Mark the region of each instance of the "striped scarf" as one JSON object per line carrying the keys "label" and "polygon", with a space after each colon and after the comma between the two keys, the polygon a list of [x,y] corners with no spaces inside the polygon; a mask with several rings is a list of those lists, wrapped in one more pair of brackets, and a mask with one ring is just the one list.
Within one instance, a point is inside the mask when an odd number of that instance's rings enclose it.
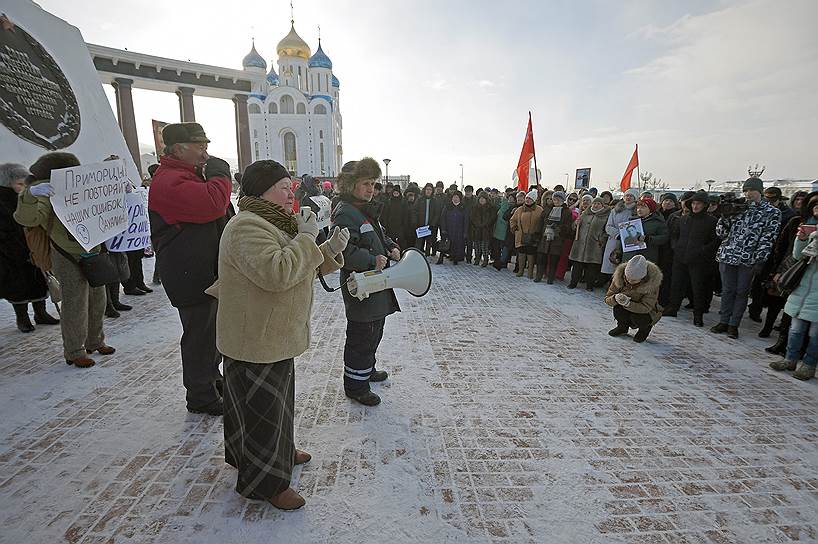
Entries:
{"label": "striped scarf", "polygon": [[285,211],[281,206],[271,202],[255,196],[241,196],[238,202],[239,209],[242,211],[249,211],[259,216],[294,238],[298,232],[298,225],[294,215]]}

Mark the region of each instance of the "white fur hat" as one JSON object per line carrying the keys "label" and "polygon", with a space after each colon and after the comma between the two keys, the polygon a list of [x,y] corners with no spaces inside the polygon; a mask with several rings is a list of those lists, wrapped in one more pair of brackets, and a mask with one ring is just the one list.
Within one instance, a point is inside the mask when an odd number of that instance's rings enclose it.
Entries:
{"label": "white fur hat", "polygon": [[532,189],[526,194],[526,198],[529,198],[535,202],[536,202],[539,195],[537,190],[536,189]]}

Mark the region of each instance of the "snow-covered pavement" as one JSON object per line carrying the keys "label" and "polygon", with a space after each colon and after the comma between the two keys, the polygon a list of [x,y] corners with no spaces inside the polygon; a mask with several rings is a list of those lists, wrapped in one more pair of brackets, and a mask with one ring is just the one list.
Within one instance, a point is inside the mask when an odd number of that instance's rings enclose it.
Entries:
{"label": "snow-covered pavement", "polygon": [[[352,403],[343,396],[341,362],[345,325],[340,294],[325,294],[317,284],[312,348],[296,361],[296,445],[314,454],[312,462],[295,472],[293,484],[308,500],[305,509],[287,514],[260,502],[246,501],[234,492],[235,470],[224,463],[221,420],[185,412],[178,344],[181,327],[162,290],[143,297],[122,296],[136,308],[117,320],[106,319],[107,341],[119,350],[90,369],[75,369],[62,362],[58,327],[40,327],[28,336],[17,332],[10,304],[0,305],[0,539],[10,543],[98,542],[295,543],[513,542],[586,543],[619,542],[692,543],[818,541],[818,385],[769,370],[756,324],[746,319],[739,342],[692,327],[689,313],[661,321],[645,345],[606,336],[613,323],[600,294],[540,284],[486,267],[435,265],[433,290],[422,300],[399,294],[404,312],[388,319],[378,367],[390,371],[390,380],[373,386],[385,402],[371,409]],[[708,328],[716,320],[713,312],[705,316]]]}

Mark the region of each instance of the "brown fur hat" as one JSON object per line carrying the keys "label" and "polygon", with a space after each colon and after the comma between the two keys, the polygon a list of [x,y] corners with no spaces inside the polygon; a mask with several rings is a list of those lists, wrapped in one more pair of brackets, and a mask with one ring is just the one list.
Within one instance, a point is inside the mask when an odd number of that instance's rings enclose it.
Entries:
{"label": "brown fur hat", "polygon": [[50,179],[52,170],[66,168],[80,165],[80,162],[74,154],[66,152],[53,152],[45,154],[40,157],[30,166],[29,170],[34,180]]}
{"label": "brown fur hat", "polygon": [[359,181],[365,179],[378,179],[381,175],[381,170],[377,161],[370,157],[365,157],[358,161],[350,161],[344,164],[338,177],[337,184],[338,189],[341,194],[351,194],[354,190],[355,184]]}

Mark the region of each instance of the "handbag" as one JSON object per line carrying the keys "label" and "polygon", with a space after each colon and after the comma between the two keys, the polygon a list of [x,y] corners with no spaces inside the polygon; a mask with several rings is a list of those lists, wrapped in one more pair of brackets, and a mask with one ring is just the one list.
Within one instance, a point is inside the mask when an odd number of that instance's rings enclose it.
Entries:
{"label": "handbag", "polygon": [[114,283],[119,283],[121,275],[120,270],[111,254],[106,251],[95,254],[85,256],[81,256],[79,260],[75,259],[71,255],[56,244],[52,244],[56,250],[73,263],[77,264],[83,274],[91,287],[99,287]]}
{"label": "handbag", "polygon": [[778,281],[779,290],[781,291],[781,296],[787,296],[793,292],[799,285],[805,273],[807,267],[812,261],[811,257],[808,259],[801,259],[782,273]]}
{"label": "handbag", "polygon": [[57,304],[62,301],[62,293],[61,286],[59,281],[54,274],[49,271],[43,272],[45,278],[47,287],[52,303]]}

